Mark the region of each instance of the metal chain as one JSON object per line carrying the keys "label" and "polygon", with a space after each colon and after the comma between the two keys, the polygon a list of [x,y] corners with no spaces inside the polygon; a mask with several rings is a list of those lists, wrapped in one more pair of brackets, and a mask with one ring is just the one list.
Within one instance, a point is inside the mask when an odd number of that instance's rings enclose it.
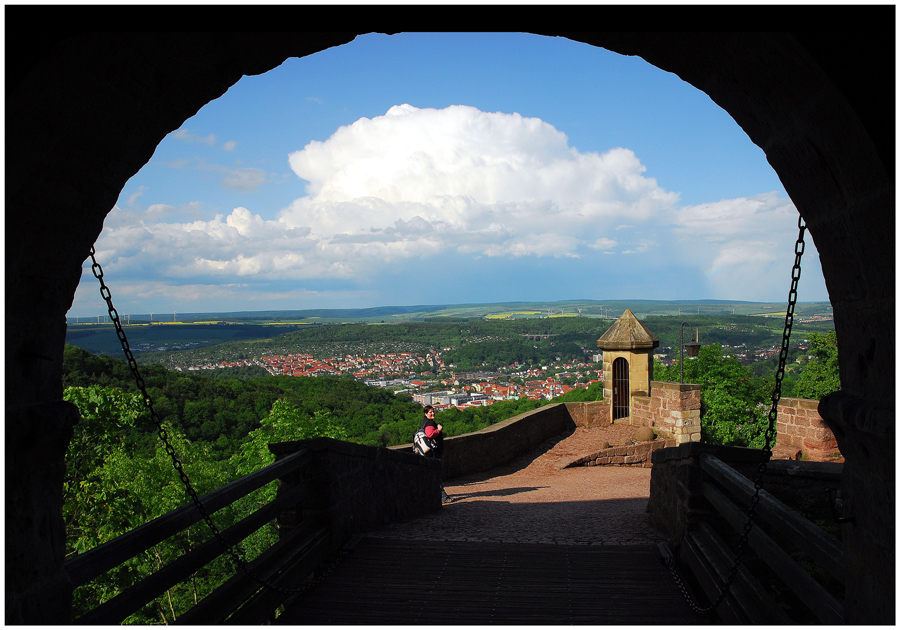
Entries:
{"label": "metal chain", "polygon": [[109,316],[115,327],[116,333],[137,386],[141,392],[143,403],[148,410],[157,430],[159,436],[187,492],[215,537],[223,548],[246,574],[263,586],[283,594],[292,595],[305,592],[320,582],[340,561],[345,556],[339,555],[329,568],[312,583],[298,589],[286,589],[269,583],[255,574],[234,549],[241,549],[236,545],[229,545],[211,518],[193,486],[184,468],[168,438],[168,434],[154,408],[153,403],[140,372],[135,358],[132,352],[118,314],[113,305],[110,291],[104,281],[102,268],[96,259],[96,252],[93,245],[90,252],[93,273],[100,283],[100,294],[107,304]]}
{"label": "metal chain", "polygon": [[726,597],[734,580],[749,538],[755,516],[763,479],[771,453],[771,445],[776,433],[777,415],[787,359],[789,344],[797,298],[797,288],[801,272],[801,261],[805,248],[804,236],[806,227],[801,216],[798,220],[799,233],[795,246],[795,260],[792,269],[792,280],[789,295],[778,365],[775,377],[775,384],[772,395],[772,402],[768,415],[768,424],[765,434],[765,444],[762,450],[769,454],[759,465],[757,469],[758,473],[754,482],[755,492],[751,498],[744,530],[735,553],[735,560],[715,601],[707,607],[701,607],[693,600],[675,568],[674,558],[670,557],[665,562],[679,587],[692,609],[699,614],[706,614],[716,609]]}

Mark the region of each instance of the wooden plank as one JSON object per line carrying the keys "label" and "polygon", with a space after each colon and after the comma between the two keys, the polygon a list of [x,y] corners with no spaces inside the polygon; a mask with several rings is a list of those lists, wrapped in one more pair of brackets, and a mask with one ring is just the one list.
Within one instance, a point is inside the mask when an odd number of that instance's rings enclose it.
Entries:
{"label": "wooden plank", "polygon": [[[846,575],[844,555],[841,544],[838,540],[797,513],[765,490],[761,488],[756,509],[757,516],[775,528],[820,566],[841,583],[845,585]],[[709,474],[744,505],[749,506],[755,491],[755,483],[720,460],[709,454],[703,454],[700,459],[701,468]]]}
{"label": "wooden plank", "polygon": [[[206,625],[222,623],[263,587],[255,580],[240,569],[235,575],[175,620],[174,624],[185,625],[201,624]],[[261,579],[266,581],[293,565],[297,557],[306,554],[323,539],[327,539],[327,532],[320,525],[310,522],[303,522],[293,529],[248,565],[249,569]]]}
{"label": "wooden plank", "polygon": [[[195,572],[225,552],[219,540],[213,537],[121,593],[77,619],[78,624],[117,624],[176,584],[186,579]],[[227,529],[220,534],[229,545],[236,544],[273,519],[285,509],[294,505],[307,494],[305,487],[298,487],[290,492],[274,500]]]}
{"label": "wooden plank", "polygon": [[[710,562],[706,560],[704,554],[695,542],[693,534],[689,532],[682,538],[681,553],[681,560],[691,571],[700,584],[710,603],[714,602],[718,598],[723,581],[712,567]],[[746,624],[748,621],[736,606],[733,601],[726,597],[716,608],[715,612],[721,619],[724,624],[731,625]]]}
{"label": "wooden plank", "polygon": [[[752,574],[743,565],[739,565],[726,598],[732,601],[749,623],[760,624],[791,624],[790,620],[780,607]],[[701,523],[692,535],[696,545],[715,572],[721,588],[734,564],[734,555],[712,528],[706,523]]]}
{"label": "wooden plank", "polygon": [[[844,624],[844,608],[830,593],[799,565],[767,535],[758,528],[752,528],[748,538],[748,543],[782,580],[786,586],[796,593],[813,614],[824,624]],[[704,483],[704,494],[718,511],[738,533],[743,534],[747,516],[717,488],[712,484]]]}
{"label": "wooden plank", "polygon": [[586,546],[396,540],[367,538],[321,585],[292,602],[273,623],[278,625],[311,624],[544,624],[635,624],[708,623],[708,618],[695,616],[658,556],[656,545],[599,548]]}
{"label": "wooden plank", "polygon": [[[75,557],[65,564],[65,569],[75,587],[85,584],[131,558],[203,519],[202,514],[192,502],[140,526],[131,531]],[[311,452],[305,449],[217,489],[199,498],[209,515],[311,461]]]}
{"label": "wooden plank", "polygon": [[[272,577],[271,582],[278,589],[295,590],[299,589],[304,581],[325,561],[330,548],[330,536],[326,530],[322,529],[310,537],[302,549],[292,557],[283,570]],[[259,625],[268,623],[275,615],[275,611],[286,601],[295,596],[271,589],[261,589],[244,603],[234,614],[230,615],[226,623],[230,625]]]}

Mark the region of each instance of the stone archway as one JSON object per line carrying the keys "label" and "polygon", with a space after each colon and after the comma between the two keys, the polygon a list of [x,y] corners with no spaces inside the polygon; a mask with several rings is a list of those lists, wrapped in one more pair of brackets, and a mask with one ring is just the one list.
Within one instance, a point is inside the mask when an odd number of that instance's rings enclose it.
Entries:
{"label": "stone archway", "polygon": [[[210,100],[217,98],[244,75],[263,73],[293,56],[302,56],[351,41],[357,33],[67,33],[32,41],[24,53],[7,57],[6,270],[6,623],[68,623],[71,619],[70,591],[62,564],[61,486],[63,458],[76,416],[62,399],[61,370],[67,313],[89,250],[125,182],[148,161],[158,143]],[[894,178],[893,7],[877,7],[866,30],[851,33],[839,19],[819,33],[536,33],[565,37],[628,55],[637,55],[702,90],[729,113],[766,155],[815,238],[834,313],[840,347],[842,392],[824,399],[819,410],[837,437],[845,457],[844,506],[857,520],[845,529],[844,547],[849,561],[847,612],[850,623],[894,623],[894,239]],[[834,32],[841,32],[841,54],[831,53]]]}

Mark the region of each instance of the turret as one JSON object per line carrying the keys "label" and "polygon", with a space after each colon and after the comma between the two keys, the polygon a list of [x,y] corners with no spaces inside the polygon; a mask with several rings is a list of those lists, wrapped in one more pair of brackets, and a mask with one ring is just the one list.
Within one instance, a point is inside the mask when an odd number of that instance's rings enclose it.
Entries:
{"label": "turret", "polygon": [[631,411],[631,398],[635,393],[649,396],[653,372],[653,362],[652,351],[659,346],[659,339],[648,330],[628,308],[620,317],[597,341],[597,347],[603,351],[604,399],[610,401],[612,406],[611,418],[613,422],[629,418]]}

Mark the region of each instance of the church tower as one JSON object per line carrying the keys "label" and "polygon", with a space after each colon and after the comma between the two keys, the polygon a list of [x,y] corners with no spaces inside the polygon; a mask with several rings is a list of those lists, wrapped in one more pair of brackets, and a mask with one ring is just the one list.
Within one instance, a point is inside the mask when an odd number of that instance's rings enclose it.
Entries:
{"label": "church tower", "polygon": [[650,383],[653,379],[653,362],[652,351],[659,346],[659,339],[648,330],[635,316],[630,310],[626,310],[620,317],[597,341],[597,347],[603,351],[604,400],[612,401],[611,418],[613,422],[629,420],[631,413],[631,399],[634,394],[650,395]]}

